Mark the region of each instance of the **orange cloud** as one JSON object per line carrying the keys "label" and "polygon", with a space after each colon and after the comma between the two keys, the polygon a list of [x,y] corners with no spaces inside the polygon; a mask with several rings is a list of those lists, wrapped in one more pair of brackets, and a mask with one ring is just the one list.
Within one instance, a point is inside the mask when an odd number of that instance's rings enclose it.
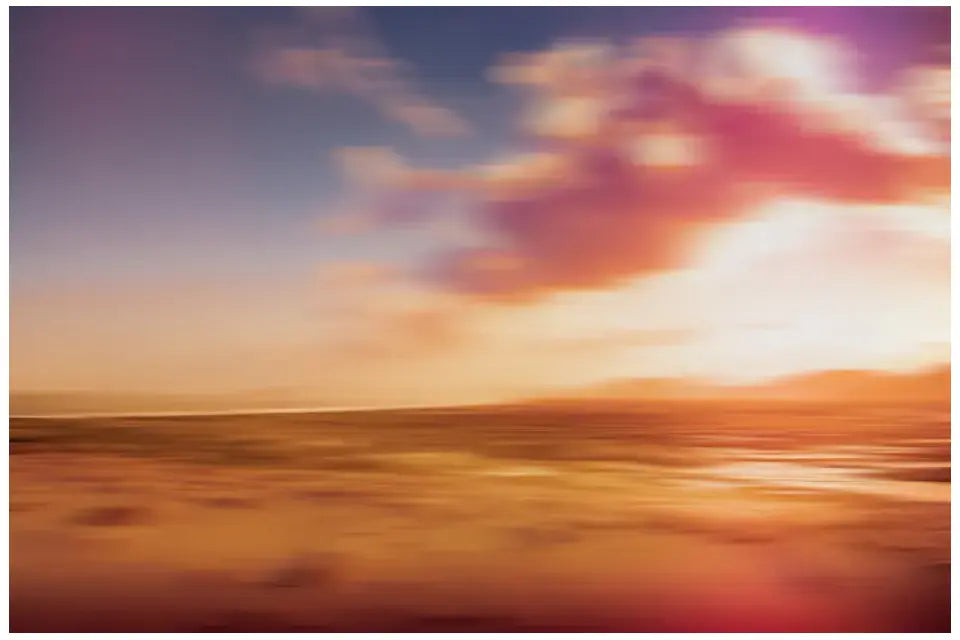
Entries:
{"label": "orange cloud", "polygon": [[[524,300],[556,289],[582,289],[606,286],[635,275],[681,267],[702,226],[738,216],[770,197],[799,196],[848,203],[911,203],[928,193],[949,191],[950,153],[918,114],[895,96],[860,96],[845,71],[846,53],[838,44],[780,27],[752,27],[729,31],[706,43],[667,38],[640,42],[624,53],[593,43],[562,46],[543,53],[512,57],[493,71],[494,80],[526,87],[531,105],[520,126],[538,147],[531,153],[462,171],[423,171],[401,166],[389,176],[384,188],[399,193],[442,191],[468,194],[480,201],[482,222],[500,241],[499,246],[459,252],[442,260],[434,272],[441,281],[458,290],[499,300]],[[697,45],[717,64],[708,76],[687,69],[698,53]],[[942,92],[929,92],[914,101],[928,109],[944,100]]]}

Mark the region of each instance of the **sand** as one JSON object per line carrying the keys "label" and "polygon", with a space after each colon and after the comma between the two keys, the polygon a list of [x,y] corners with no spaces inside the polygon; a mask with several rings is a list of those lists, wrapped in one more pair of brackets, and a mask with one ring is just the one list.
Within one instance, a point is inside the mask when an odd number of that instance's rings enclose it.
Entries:
{"label": "sand", "polygon": [[272,415],[11,420],[11,631],[20,632],[361,631],[679,631],[939,632],[949,630],[949,406],[887,406],[672,404],[651,406],[514,407]]}

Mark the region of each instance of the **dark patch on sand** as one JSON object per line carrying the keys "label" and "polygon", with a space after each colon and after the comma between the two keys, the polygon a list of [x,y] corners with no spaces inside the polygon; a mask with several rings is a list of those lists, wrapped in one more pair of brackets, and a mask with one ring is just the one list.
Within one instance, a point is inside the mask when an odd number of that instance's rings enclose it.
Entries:
{"label": "dark patch on sand", "polygon": [[520,527],[508,529],[507,532],[513,542],[518,545],[525,548],[554,546],[576,542],[581,538],[580,534],[572,528],[564,527]]}
{"label": "dark patch on sand", "polygon": [[10,512],[20,512],[22,513],[35,511],[45,505],[43,503],[35,502],[10,502]]}
{"label": "dark patch on sand", "polygon": [[936,467],[937,468],[893,469],[884,471],[873,475],[881,478],[905,481],[924,482],[936,482],[951,483],[951,469],[948,467]]}
{"label": "dark patch on sand", "polygon": [[96,507],[83,510],[75,514],[71,519],[73,523],[90,526],[103,526],[107,527],[118,526],[131,526],[149,524],[154,521],[155,514],[150,510],[142,507],[130,506],[107,506],[105,507]]}
{"label": "dark patch on sand", "polygon": [[306,490],[295,491],[293,495],[296,499],[318,502],[339,502],[343,501],[352,502],[361,502],[381,497],[381,493],[371,491],[344,489],[310,489]]}
{"label": "dark patch on sand", "polygon": [[206,497],[197,499],[196,502],[205,506],[216,508],[235,509],[250,509],[257,508],[262,503],[254,498],[221,496],[215,497]]}
{"label": "dark patch on sand", "polygon": [[269,588],[308,588],[321,586],[331,583],[336,577],[341,566],[340,558],[333,554],[306,553],[295,556],[286,560],[273,570],[269,574],[260,584]]}

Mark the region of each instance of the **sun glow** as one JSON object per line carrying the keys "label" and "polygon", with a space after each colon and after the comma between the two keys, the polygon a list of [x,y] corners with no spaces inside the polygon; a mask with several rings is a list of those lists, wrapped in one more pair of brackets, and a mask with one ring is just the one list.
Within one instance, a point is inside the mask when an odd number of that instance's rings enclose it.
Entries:
{"label": "sun glow", "polygon": [[937,205],[852,207],[817,201],[786,200],[773,203],[750,217],[705,234],[703,245],[694,254],[691,273],[709,299],[702,313],[704,332],[702,350],[726,355],[725,379],[754,379],[820,369],[902,369],[934,364],[928,360],[948,357],[934,347],[949,343],[949,310],[943,302],[949,289],[949,215]]}
{"label": "sun glow", "polygon": [[592,362],[577,375],[636,376],[688,376],[728,383],[744,383],[817,370],[840,369],[908,370],[941,364],[949,359],[949,215],[943,203],[857,207],[813,200],[785,199],[770,203],[736,222],[704,229],[697,244],[691,248],[687,268],[637,279],[605,290],[558,294],[540,305],[508,313],[510,326],[536,327],[537,336],[554,341],[620,342],[600,364]]}

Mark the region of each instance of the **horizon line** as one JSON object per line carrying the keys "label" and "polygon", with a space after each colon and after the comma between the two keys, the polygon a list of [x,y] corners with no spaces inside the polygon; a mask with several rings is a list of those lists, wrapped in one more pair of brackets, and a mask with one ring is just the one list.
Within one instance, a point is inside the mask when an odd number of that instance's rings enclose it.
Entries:
{"label": "horizon line", "polygon": [[42,414],[8,414],[8,419],[93,418],[120,417],[174,417],[231,415],[235,416],[248,415],[310,413],[326,413],[376,411],[383,411],[403,409],[423,409],[479,406],[477,403],[456,403],[454,404],[427,404],[405,405],[371,405],[363,406],[359,405],[306,408],[231,409],[198,411],[180,410],[170,411],[119,412],[46,413]]}

